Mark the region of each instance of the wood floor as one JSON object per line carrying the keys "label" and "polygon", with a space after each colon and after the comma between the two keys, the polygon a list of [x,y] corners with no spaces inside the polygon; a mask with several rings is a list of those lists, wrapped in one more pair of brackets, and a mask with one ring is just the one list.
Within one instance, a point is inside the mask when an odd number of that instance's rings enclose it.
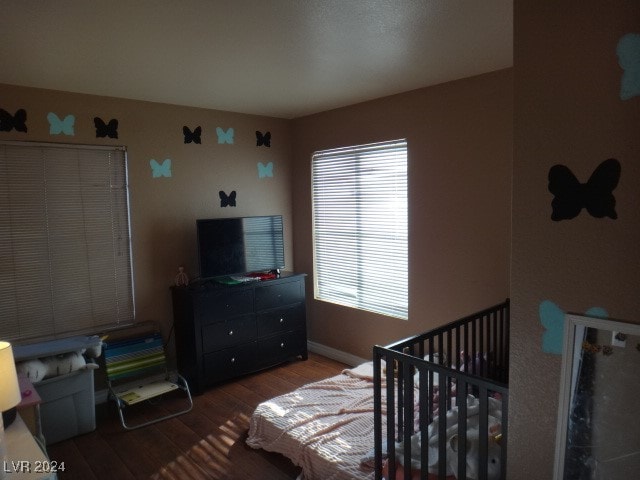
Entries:
{"label": "wood floor", "polygon": [[[124,431],[112,403],[98,406],[96,416],[97,427],[96,431],[48,446],[50,460],[64,463],[65,472],[58,472],[59,479],[138,479],[142,478],[188,480],[210,479],[231,480],[261,479],[266,480],[295,479],[300,470],[282,455],[249,448],[245,442],[251,414],[260,402],[278,395],[289,392],[307,383],[338,374],[346,365],[316,354],[310,353],[308,361],[295,361],[208,389],[204,394],[194,397],[194,407],[191,412],[138,430]],[[145,406],[144,411],[135,412],[144,417],[151,408],[169,409],[176,399],[167,400],[158,406]]]}

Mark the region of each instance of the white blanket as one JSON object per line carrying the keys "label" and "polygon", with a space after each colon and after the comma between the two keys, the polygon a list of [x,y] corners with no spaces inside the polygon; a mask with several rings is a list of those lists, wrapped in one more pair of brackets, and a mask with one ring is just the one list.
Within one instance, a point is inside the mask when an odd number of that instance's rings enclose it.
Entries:
{"label": "white blanket", "polygon": [[291,459],[294,464],[302,467],[302,477],[306,480],[351,480],[355,479],[370,480],[375,476],[373,470],[361,465],[361,460],[373,448],[373,369],[370,361],[352,370],[348,369],[333,377],[306,385],[292,392],[261,403],[252,415],[247,443],[251,447],[280,453]]}

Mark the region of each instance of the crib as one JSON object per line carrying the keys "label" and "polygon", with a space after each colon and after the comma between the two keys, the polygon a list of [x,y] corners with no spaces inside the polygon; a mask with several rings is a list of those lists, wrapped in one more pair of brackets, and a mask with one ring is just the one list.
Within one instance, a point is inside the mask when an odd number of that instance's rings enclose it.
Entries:
{"label": "crib", "polygon": [[458,479],[501,480],[506,478],[509,353],[509,299],[504,302],[425,333],[411,337],[385,347],[375,345],[373,354],[374,384],[374,430],[375,480],[445,480]]}

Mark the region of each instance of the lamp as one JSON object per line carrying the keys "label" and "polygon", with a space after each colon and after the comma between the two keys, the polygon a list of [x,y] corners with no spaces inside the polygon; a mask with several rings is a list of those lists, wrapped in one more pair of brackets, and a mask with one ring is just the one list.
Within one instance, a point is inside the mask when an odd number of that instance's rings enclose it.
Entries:
{"label": "lamp", "polygon": [[[0,340],[0,412],[14,408],[21,400],[21,396],[11,344]],[[4,423],[0,415],[0,462],[4,461],[6,450],[4,444]]]}

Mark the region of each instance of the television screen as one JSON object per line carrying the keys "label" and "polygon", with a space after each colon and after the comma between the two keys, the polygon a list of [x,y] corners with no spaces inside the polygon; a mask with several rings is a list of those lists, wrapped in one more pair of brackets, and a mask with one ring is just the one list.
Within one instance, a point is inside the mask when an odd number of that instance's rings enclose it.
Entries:
{"label": "television screen", "polygon": [[210,219],[197,219],[197,235],[200,278],[206,278],[240,274],[284,268],[284,248],[282,215]]}

